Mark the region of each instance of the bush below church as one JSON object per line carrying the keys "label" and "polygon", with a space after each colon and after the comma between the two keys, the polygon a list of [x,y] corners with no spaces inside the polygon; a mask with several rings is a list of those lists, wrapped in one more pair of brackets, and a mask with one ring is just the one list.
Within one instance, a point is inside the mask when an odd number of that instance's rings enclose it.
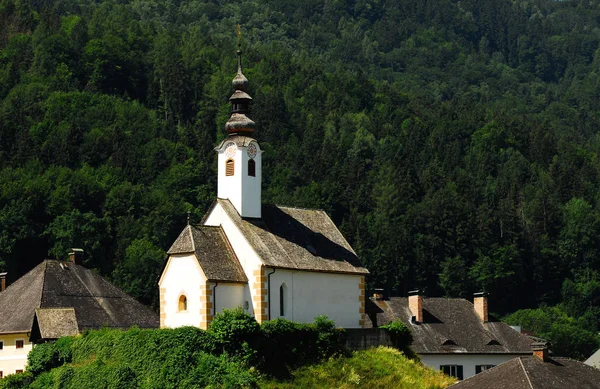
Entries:
{"label": "bush below church", "polygon": [[88,388],[143,388],[154,389],[210,387],[239,388],[255,387],[259,378],[265,376],[285,377],[289,375],[289,369],[318,362],[347,352],[343,345],[343,330],[335,328],[334,322],[324,317],[318,317],[313,324],[301,324],[282,319],[266,322],[261,326],[240,308],[217,314],[207,332],[190,326],[174,329],[149,330],[133,329],[126,331],[107,329],[85,332],[80,336],[60,339],[56,342],[36,346],[28,355],[28,370],[26,374],[16,375],[10,380],[0,380],[0,389],[39,388],[83,389]]}

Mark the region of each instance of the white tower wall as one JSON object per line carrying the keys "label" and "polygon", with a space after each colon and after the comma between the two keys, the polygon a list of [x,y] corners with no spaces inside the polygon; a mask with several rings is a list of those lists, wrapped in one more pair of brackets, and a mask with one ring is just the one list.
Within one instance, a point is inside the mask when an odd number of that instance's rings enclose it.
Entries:
{"label": "white tower wall", "polygon": [[[248,176],[248,163],[250,159],[247,152],[248,146],[236,146],[235,154],[228,156],[226,151],[231,142],[225,141],[222,146],[218,151],[218,198],[229,199],[239,213],[242,217],[257,218],[261,218],[261,193],[262,171],[262,152],[256,141],[251,142],[256,145],[257,151],[254,158],[255,164],[255,176]],[[226,161],[231,158],[234,162],[234,174],[231,176],[226,176]]]}

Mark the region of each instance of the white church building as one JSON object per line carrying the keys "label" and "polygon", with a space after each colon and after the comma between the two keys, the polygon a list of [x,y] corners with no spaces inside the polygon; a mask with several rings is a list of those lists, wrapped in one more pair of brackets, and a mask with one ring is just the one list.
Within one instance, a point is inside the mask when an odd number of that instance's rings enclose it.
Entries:
{"label": "white church building", "polygon": [[256,124],[247,116],[252,98],[247,93],[248,81],[242,72],[241,51],[238,51],[238,71],[233,81],[232,114],[225,126],[227,136],[216,149],[218,156],[218,195],[199,226],[187,225],[168,251],[168,259],[159,282],[160,298],[160,328],[171,328],[190,325],[206,329],[216,313],[226,308],[241,307],[256,318],[259,323],[280,317],[299,322],[313,322],[317,315],[326,315],[340,327],[363,328],[365,316],[365,275],[369,273],[362,265],[356,254],[327,214],[323,210],[267,205],[261,202],[262,152],[259,144],[252,136]]}

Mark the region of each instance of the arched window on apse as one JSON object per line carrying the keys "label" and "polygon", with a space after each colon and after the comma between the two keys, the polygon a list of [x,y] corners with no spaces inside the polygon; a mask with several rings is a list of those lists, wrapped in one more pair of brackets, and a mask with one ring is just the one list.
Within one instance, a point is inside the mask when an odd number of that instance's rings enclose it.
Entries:
{"label": "arched window on apse", "polygon": [[280,316],[284,316],[285,314],[285,302],[287,290],[287,285],[286,287],[285,283],[282,283],[280,287]]}
{"label": "arched window on apse", "polygon": [[181,295],[179,298],[178,305],[178,310],[179,312],[183,311],[187,311],[187,299],[185,295]]}

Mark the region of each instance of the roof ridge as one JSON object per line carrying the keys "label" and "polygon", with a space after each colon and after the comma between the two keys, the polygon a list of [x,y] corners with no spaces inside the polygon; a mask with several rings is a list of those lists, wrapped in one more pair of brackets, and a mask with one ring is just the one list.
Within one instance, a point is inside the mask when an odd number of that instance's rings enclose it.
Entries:
{"label": "roof ridge", "polygon": [[524,374],[531,389],[535,389],[534,388],[531,382],[526,369],[522,361],[522,357],[518,357],[519,362],[521,367],[523,370]]}
{"label": "roof ridge", "polygon": [[46,275],[48,267],[47,264],[50,259],[45,259],[42,263],[44,267],[42,277],[42,289],[40,295],[40,300],[37,308],[41,308],[43,304],[44,298],[44,294],[46,279]]}
{"label": "roof ridge", "polygon": [[304,210],[315,211],[319,211],[327,213],[324,209],[320,208],[312,208],[295,206],[276,204],[277,203],[272,203],[270,204],[263,204],[266,206],[274,206],[278,208],[286,208]]}
{"label": "roof ridge", "polygon": [[[187,228],[189,232],[189,238],[191,241],[192,248],[192,252],[194,252],[195,254],[196,250],[195,243],[193,235],[192,226],[190,225],[188,225]],[[198,229],[198,230],[202,231],[199,229]]]}

